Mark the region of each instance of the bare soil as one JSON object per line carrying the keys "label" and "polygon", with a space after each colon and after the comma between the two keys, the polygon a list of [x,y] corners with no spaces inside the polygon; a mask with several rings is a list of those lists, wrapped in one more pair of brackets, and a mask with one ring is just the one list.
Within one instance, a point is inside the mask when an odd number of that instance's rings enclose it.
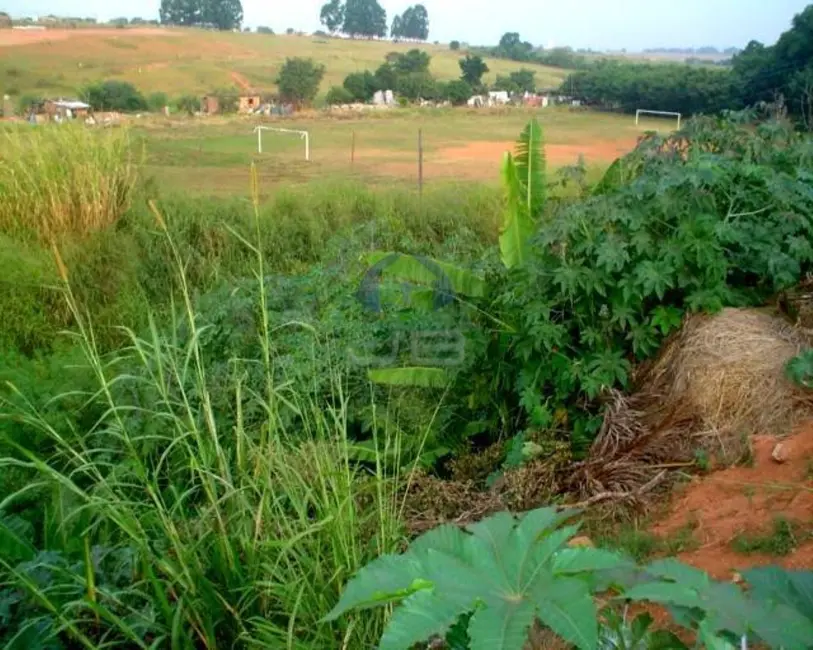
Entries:
{"label": "bare soil", "polygon": [[[733,573],[749,567],[773,564],[795,569],[813,569],[813,541],[810,534],[813,530],[813,423],[807,423],[788,438],[781,440],[772,436],[762,435],[753,437],[753,467],[734,467],[695,477],[675,496],[666,516],[653,527],[652,532],[660,536],[668,537],[689,525],[694,526],[693,536],[700,547],[678,555],[680,560],[707,571],[717,579],[731,579]],[[780,557],[758,554],[741,554],[732,549],[732,540],[743,534],[770,534],[777,516],[798,523],[807,535],[790,554]],[[783,463],[777,463],[771,456],[775,445],[781,441],[789,458]]]}
{"label": "bare soil", "polygon": [[142,28],[115,29],[99,28],[57,29],[33,30],[14,30],[10,29],[0,30],[0,47],[8,47],[66,40],[85,37],[141,36],[174,36],[178,34],[169,30],[155,27],[144,27]]}

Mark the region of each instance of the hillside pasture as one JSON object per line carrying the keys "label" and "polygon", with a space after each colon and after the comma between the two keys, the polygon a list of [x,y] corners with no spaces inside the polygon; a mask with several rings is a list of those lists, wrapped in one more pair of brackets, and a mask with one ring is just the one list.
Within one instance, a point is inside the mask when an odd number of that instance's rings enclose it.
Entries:
{"label": "hillside pasture", "polygon": [[[547,160],[552,170],[577,163],[581,156],[588,170],[598,173],[619,156],[631,150],[645,131],[671,129],[673,122],[649,118],[636,126],[633,117],[565,109],[526,110],[513,108],[488,110],[450,109],[400,109],[367,115],[314,112],[286,120],[268,121],[261,124],[310,132],[311,162],[304,161],[304,143],[296,135],[263,132],[263,154],[257,154],[256,118],[154,119],[137,127],[136,133],[143,138],[146,155],[146,171],[160,185],[173,189],[211,194],[246,193],[249,164],[256,163],[263,188],[267,189],[285,183],[298,183],[327,179],[351,179],[371,184],[416,185],[418,172],[417,158],[418,132],[422,132],[424,156],[423,172],[425,184],[462,181],[498,183],[501,155],[513,148],[513,139],[530,117],[536,114],[545,131]],[[355,154],[350,151],[355,137]]]}
{"label": "hillside pasture", "polygon": [[[359,40],[310,36],[220,32],[192,29],[135,28],[131,29],[98,29],[52,30],[0,34],[0,93],[12,94],[70,95],[86,84],[105,79],[116,79],[131,82],[143,92],[165,92],[173,95],[200,94],[241,84],[235,80],[245,80],[260,92],[274,92],[277,72],[287,57],[311,57],[326,67],[321,89],[322,94],[332,85],[340,84],[348,73],[377,68],[390,51],[404,52],[419,46],[432,56],[431,71],[439,80],[451,80],[460,76],[458,61],[466,52],[455,52],[442,45],[396,43],[378,40]],[[490,71],[484,80],[491,83],[496,77],[527,66],[536,72],[537,85],[542,88],[558,86],[568,73],[563,69],[487,58]]]}

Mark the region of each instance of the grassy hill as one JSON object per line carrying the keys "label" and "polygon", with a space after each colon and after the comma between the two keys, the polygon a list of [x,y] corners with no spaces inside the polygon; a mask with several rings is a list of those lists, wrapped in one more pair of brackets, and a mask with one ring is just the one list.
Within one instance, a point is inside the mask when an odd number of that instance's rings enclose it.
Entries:
{"label": "grassy hill", "polygon": [[[9,30],[6,37],[0,32],[0,92],[14,96],[30,93],[46,96],[75,94],[78,88],[90,82],[106,79],[129,80],[145,93],[162,91],[174,96],[189,93],[203,93],[248,82],[259,90],[273,90],[277,71],[286,57],[299,56],[312,57],[327,67],[321,91],[325,92],[330,85],[339,84],[348,73],[366,69],[375,70],[389,51],[406,51],[416,45],[377,41],[335,39],[310,36],[228,33],[186,29],[77,29],[33,33],[13,39]],[[431,71],[441,80],[459,77],[458,60],[463,53],[450,51],[446,46],[420,45],[432,55]],[[537,84],[543,87],[555,86],[567,75],[563,69],[524,64],[537,72]],[[490,70],[486,80],[522,67],[519,63],[500,60],[487,60]]]}

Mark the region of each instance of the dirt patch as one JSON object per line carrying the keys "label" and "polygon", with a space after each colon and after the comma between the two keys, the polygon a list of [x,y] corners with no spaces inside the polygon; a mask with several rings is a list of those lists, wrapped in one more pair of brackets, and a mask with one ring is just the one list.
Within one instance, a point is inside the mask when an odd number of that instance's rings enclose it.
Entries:
{"label": "dirt patch", "polygon": [[[546,144],[545,149],[546,157],[549,164],[553,166],[560,166],[576,163],[581,154],[587,162],[610,162],[634,148],[637,142],[633,139],[618,141],[595,141],[588,143],[575,145],[565,144]],[[492,169],[501,161],[503,154],[507,151],[514,151],[514,142],[504,142],[482,141],[480,142],[471,142],[463,146],[445,148],[430,157],[430,161],[440,164],[452,164],[461,162],[474,161],[482,162]]]}
{"label": "dirt patch", "polygon": [[[770,564],[779,564],[788,568],[813,568],[813,542],[809,539],[813,522],[813,422],[797,430],[793,436],[782,441],[788,457],[785,463],[776,463],[770,456],[779,439],[762,435],[753,437],[753,467],[736,467],[693,478],[683,492],[675,497],[668,516],[652,529],[656,535],[667,537],[690,525],[694,527],[693,536],[700,547],[678,555],[680,560],[707,571],[717,579],[730,579],[733,571],[748,567]],[[732,542],[741,534],[769,534],[777,517],[800,523],[809,540],[803,541],[788,556],[780,557],[758,554],[743,555],[732,548]]]}
{"label": "dirt patch", "polygon": [[44,42],[64,41],[70,39],[85,37],[139,36],[176,36],[180,34],[160,28],[104,29],[86,29],[57,29],[35,30],[0,30],[0,47],[9,47],[33,44]]}
{"label": "dirt patch", "polygon": [[243,75],[235,71],[231,71],[230,76],[232,80],[237,86],[241,91],[248,92],[252,92],[253,90],[251,82]]}

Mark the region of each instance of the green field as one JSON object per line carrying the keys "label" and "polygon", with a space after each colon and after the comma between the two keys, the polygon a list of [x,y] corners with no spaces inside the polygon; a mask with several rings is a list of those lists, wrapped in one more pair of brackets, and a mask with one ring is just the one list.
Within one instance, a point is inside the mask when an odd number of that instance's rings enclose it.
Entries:
{"label": "green field", "polygon": [[[248,34],[185,29],[142,29],[102,30],[84,29],[71,31],[57,30],[30,35],[33,42],[24,44],[0,35],[0,94],[19,95],[32,93],[45,96],[75,94],[82,85],[106,79],[118,79],[131,82],[145,93],[162,91],[174,96],[188,93],[201,94],[247,82],[260,92],[274,92],[277,72],[287,57],[312,57],[327,68],[320,92],[341,81],[351,72],[376,69],[389,51],[405,52],[415,45],[377,41],[324,38],[309,36]],[[438,79],[447,80],[459,77],[458,59],[465,53],[450,51],[447,46],[420,44],[432,56],[431,71]],[[525,64],[536,72],[537,85],[541,88],[558,86],[567,73],[561,69]],[[493,81],[497,74],[505,74],[524,66],[512,61],[487,59],[490,70],[485,82]]]}
{"label": "green field", "polygon": [[644,120],[637,126],[629,116],[562,109],[530,110],[398,109],[361,116],[312,113],[303,117],[261,123],[268,126],[309,131],[312,162],[304,161],[304,142],[297,136],[267,132],[263,133],[263,154],[257,155],[256,118],[151,119],[145,125],[135,121],[134,136],[143,139],[147,174],[163,187],[207,194],[245,193],[249,164],[256,163],[264,189],[290,183],[320,180],[350,179],[378,185],[415,185],[418,176],[417,151],[419,130],[422,134],[424,154],[424,181],[428,184],[456,181],[498,182],[500,161],[504,152],[511,149],[513,139],[530,117],[537,115],[545,133],[548,160],[552,169],[577,163],[581,155],[589,169],[603,169],[618,156],[634,148],[637,138],[648,130],[667,130],[673,123],[667,120]]}

